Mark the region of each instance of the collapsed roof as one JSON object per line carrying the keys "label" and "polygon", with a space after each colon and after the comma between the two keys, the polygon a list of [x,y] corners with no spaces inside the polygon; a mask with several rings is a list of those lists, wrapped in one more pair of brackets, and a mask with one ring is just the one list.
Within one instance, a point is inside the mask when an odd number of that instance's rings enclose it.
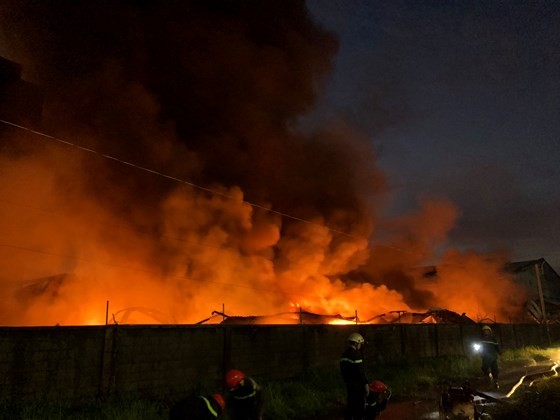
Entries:
{"label": "collapsed roof", "polygon": [[393,311],[383,314],[378,315],[367,320],[356,319],[356,317],[343,317],[338,314],[333,315],[317,314],[307,311],[302,310],[293,312],[285,312],[273,315],[259,316],[230,316],[222,312],[217,311],[213,311],[211,316],[197,323],[198,324],[252,325],[269,324],[389,324],[393,323],[414,324],[475,324],[475,322],[464,314],[460,315],[452,311],[438,308],[433,308],[425,312],[419,313],[403,311]]}

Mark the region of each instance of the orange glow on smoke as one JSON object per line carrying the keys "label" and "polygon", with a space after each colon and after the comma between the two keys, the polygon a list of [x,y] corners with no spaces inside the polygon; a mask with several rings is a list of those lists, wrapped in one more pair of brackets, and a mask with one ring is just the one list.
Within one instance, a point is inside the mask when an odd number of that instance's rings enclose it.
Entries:
{"label": "orange glow on smoke", "polygon": [[[420,311],[437,306],[473,317],[491,317],[503,320],[520,305],[521,297],[504,308],[501,296],[523,296],[499,270],[497,262],[489,262],[479,255],[449,251],[437,265],[438,278],[429,280],[411,273],[411,288],[434,296],[420,308],[386,279],[395,270],[425,264],[424,256],[433,257],[432,249],[444,242],[447,232],[453,225],[456,212],[446,204],[429,203],[415,215],[385,225],[395,234],[387,236],[386,246],[371,247],[367,239],[371,228],[347,226],[348,237],[323,227],[325,221],[321,217],[308,218],[312,223],[290,221],[285,227],[279,215],[254,208],[245,202],[243,193],[237,186],[229,189],[217,187],[224,195],[214,195],[183,187],[171,191],[159,205],[159,214],[146,217],[140,206],[130,206],[128,218],[157,228],[137,229],[117,217],[88,193],[78,176],[82,162],[61,152],[52,151],[12,160],[0,158],[3,175],[0,181],[0,193],[10,199],[0,203],[0,229],[3,233],[0,261],[1,323],[5,325],[105,325],[106,303],[109,299],[108,323],[194,323],[209,317],[215,309],[231,316],[270,315],[264,322],[298,323],[299,308],[312,313],[358,317],[361,323],[395,310]],[[363,269],[376,282],[349,280],[347,274]],[[289,304],[296,310],[291,317],[277,317]],[[331,324],[354,324],[353,320],[330,320]]]}

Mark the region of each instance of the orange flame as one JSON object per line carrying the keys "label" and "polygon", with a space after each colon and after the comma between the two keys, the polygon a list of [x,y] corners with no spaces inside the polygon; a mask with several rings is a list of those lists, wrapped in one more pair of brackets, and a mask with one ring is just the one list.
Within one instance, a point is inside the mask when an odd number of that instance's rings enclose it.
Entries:
{"label": "orange flame", "polygon": [[328,322],[328,324],[333,325],[351,325],[356,324],[356,322],[347,320],[340,319],[338,320],[333,320]]}
{"label": "orange flame", "polygon": [[[401,287],[390,281],[390,274],[422,263],[425,255],[432,255],[422,239],[428,238],[435,247],[444,240],[446,231],[452,227],[455,213],[447,204],[429,203],[419,213],[392,225],[391,229],[406,233],[388,238],[390,246],[371,247],[367,239],[368,229],[344,236],[326,227],[322,217],[283,225],[281,216],[248,205],[240,188],[222,189],[223,195],[200,193],[195,190],[177,189],[162,200],[157,220],[148,219],[143,208],[131,208],[127,225],[85,191],[84,185],[74,174],[80,173],[81,161],[52,150],[16,161],[0,158],[4,173],[0,181],[0,189],[10,201],[0,203],[0,229],[3,233],[0,289],[5,298],[0,313],[4,325],[103,325],[107,314],[109,322],[134,323],[195,323],[207,318],[214,310],[223,308],[228,316],[270,315],[281,313],[289,301],[292,308],[303,308],[312,313],[357,317],[362,321],[393,310],[425,310],[433,306],[444,307],[476,318],[479,314],[504,319],[510,308],[504,308],[499,296],[521,296],[521,292],[499,270],[499,263],[489,261],[473,253],[448,252],[437,266],[438,278],[429,280],[410,272],[409,286]],[[422,308],[416,303],[411,291],[424,294]],[[364,279],[349,280],[354,272],[364,272]],[[444,220],[444,225],[428,226],[434,219]],[[353,324],[344,320],[333,320],[331,324]],[[137,229],[140,222],[152,229]],[[110,303],[109,314],[105,313],[107,299]],[[510,299],[513,307],[520,302]]]}

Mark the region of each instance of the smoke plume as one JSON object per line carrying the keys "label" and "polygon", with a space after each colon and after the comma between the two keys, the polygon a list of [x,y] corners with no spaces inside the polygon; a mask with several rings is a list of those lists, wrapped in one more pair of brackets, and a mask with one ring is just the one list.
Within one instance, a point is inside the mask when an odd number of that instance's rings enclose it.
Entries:
{"label": "smoke plume", "polygon": [[[460,212],[451,203],[440,199],[427,200],[416,213],[384,221],[379,215],[387,191],[384,174],[377,168],[374,147],[341,122],[309,134],[298,128],[299,119],[312,109],[331,69],[337,49],[337,37],[311,20],[303,1],[97,1],[89,4],[67,0],[50,2],[4,1],[0,10],[2,26],[0,54],[23,65],[23,77],[44,89],[45,101],[40,129],[52,138],[13,128],[2,130],[0,223],[4,234],[0,276],[3,301],[0,317],[8,325],[104,323],[106,300],[110,306],[109,316],[118,322],[197,322],[223,306],[229,315],[269,314],[290,310],[290,302],[314,312],[353,315],[357,309],[362,320],[393,310],[423,310],[436,305],[477,316],[473,311],[503,319],[514,314],[521,301],[504,308],[493,290],[506,294],[512,283],[499,272],[499,261],[477,267],[480,256],[451,251],[443,257],[441,268],[450,261],[463,270],[441,269],[438,284],[426,283],[413,269],[434,262]],[[464,301],[453,286],[460,279],[470,279]]]}

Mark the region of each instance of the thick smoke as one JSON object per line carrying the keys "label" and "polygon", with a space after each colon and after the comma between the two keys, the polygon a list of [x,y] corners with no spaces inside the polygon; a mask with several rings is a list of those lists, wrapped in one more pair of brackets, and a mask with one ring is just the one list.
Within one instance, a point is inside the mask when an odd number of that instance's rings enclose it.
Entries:
{"label": "thick smoke", "polygon": [[[377,169],[371,145],[341,124],[308,135],[298,130],[298,119],[311,110],[329,73],[337,47],[336,37],[310,20],[303,1],[198,1],[15,2],[4,1],[0,10],[3,25],[0,54],[24,65],[24,76],[44,89],[46,97],[41,130],[99,153],[94,153],[26,132],[11,130],[3,132],[5,147],[1,156],[2,229],[5,233],[1,280],[6,303],[0,313],[6,324],[104,323],[106,299],[116,320],[125,308],[139,308],[128,322],[196,322],[224,305],[228,315],[269,314],[288,310],[293,301],[314,312],[352,314],[358,309],[361,320],[392,310],[426,309],[434,304],[465,312],[473,307],[456,299],[446,280],[441,280],[442,289],[421,283],[410,268],[433,261],[459,214],[451,203],[428,200],[417,213],[386,221],[377,216],[386,188],[383,174]],[[502,318],[520,303],[504,308],[490,298],[478,303],[480,310]],[[21,289],[22,282],[67,273],[57,281],[46,282],[46,290]],[[472,292],[493,290],[485,278],[472,277]],[[461,253],[448,257],[461,267]],[[473,266],[476,258],[469,254],[463,258]],[[499,283],[503,290],[509,286],[507,279]]]}

